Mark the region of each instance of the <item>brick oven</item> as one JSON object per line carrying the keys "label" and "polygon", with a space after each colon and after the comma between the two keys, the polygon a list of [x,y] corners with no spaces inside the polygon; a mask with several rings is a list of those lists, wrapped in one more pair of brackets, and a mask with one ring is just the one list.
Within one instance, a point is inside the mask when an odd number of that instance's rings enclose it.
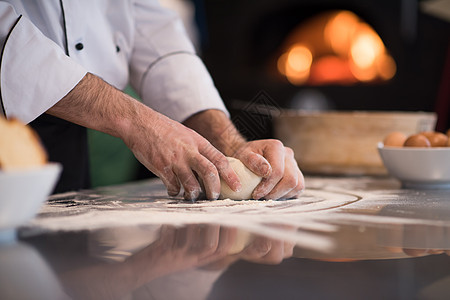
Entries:
{"label": "brick oven", "polygon": [[[393,0],[362,1],[358,0],[216,0],[202,2],[206,23],[202,44],[202,55],[226,103],[234,115],[239,112],[244,104],[254,100],[261,92],[280,108],[302,108],[348,110],[371,110],[438,111],[441,128],[448,128],[448,104],[450,100],[444,84],[450,85],[448,70],[450,32],[449,21],[429,13],[426,5],[431,1]],[[383,49],[368,49],[384,56],[384,63],[388,65],[384,75],[356,76],[349,65],[343,64],[351,58],[350,48],[346,50],[348,54],[339,55],[338,50],[324,48],[327,41],[315,41],[330,35],[330,29],[326,32],[326,26],[338,17],[353,16],[363,27],[376,35],[374,40],[382,44]],[[301,62],[305,64],[310,77],[297,80],[287,77],[285,67],[287,54],[295,45],[296,37],[300,46],[307,48],[297,48],[297,72],[302,70]],[[269,127],[268,130],[255,138],[271,136]],[[338,43],[346,37],[334,38]],[[336,31],[331,31],[331,37],[336,36]],[[352,26],[352,22],[340,26]]]}

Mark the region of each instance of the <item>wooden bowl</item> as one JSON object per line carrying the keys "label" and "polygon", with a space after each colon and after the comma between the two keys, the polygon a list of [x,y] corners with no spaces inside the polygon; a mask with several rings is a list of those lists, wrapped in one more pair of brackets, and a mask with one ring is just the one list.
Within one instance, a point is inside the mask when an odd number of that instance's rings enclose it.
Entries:
{"label": "wooden bowl", "polygon": [[311,112],[290,110],[286,110],[278,116],[274,116],[274,125],[275,137],[279,139],[287,146],[293,149],[302,172],[314,174],[376,175],[388,174],[377,151],[377,144],[383,140],[386,135],[394,131],[399,131],[407,135],[423,131],[434,130],[436,122],[436,113],[417,112],[343,111]]}

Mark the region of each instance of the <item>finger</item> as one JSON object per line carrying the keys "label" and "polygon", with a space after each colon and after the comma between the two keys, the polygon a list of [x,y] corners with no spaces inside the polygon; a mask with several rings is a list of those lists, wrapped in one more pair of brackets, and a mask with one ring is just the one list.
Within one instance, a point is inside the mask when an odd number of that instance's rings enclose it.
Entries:
{"label": "finger", "polygon": [[174,226],[168,225],[164,225],[166,226],[162,226],[160,230],[160,234],[159,239],[154,243],[161,246],[163,251],[165,252],[170,250],[174,247],[176,239],[176,229]]}
{"label": "finger", "polygon": [[178,164],[174,167],[174,171],[182,185],[184,189],[184,198],[187,200],[193,201],[197,199],[201,192],[201,188],[199,183],[197,179],[191,169],[186,166],[182,164]]}
{"label": "finger", "polygon": [[296,196],[303,190],[304,186],[304,179],[303,175],[299,169],[296,161],[294,157],[293,152],[290,148],[286,148],[287,155],[286,156],[285,171],[284,176],[282,179],[274,188],[269,194],[264,197],[267,199],[271,199],[290,198]]}
{"label": "finger", "polygon": [[241,252],[241,257],[247,260],[256,260],[260,258],[265,256],[271,249],[272,245],[269,239],[259,236],[260,237],[255,237],[253,241]]}
{"label": "finger", "polygon": [[268,194],[264,196],[264,198],[269,199],[277,199],[281,198],[289,193],[295,188],[297,187],[299,179],[298,178],[298,173],[290,167],[286,166],[284,176],[272,190]]}
{"label": "finger", "polygon": [[184,226],[177,229],[176,236],[175,245],[178,250],[186,254],[198,256],[204,251],[207,239],[204,235],[208,235],[208,231],[206,229],[210,226],[199,224],[189,224]]}
{"label": "finger", "polygon": [[284,242],[263,237],[257,237],[254,241],[247,249],[243,251],[241,257],[249,261],[258,263],[273,264],[278,264],[285,258],[284,251]]}
{"label": "finger", "polygon": [[272,170],[272,169],[268,161],[261,155],[252,151],[241,151],[237,157],[250,171],[261,177],[265,177],[269,176]]}
{"label": "finger", "polygon": [[264,152],[264,156],[270,164],[272,168],[272,170],[269,176],[264,178],[261,182],[255,189],[252,195],[254,199],[260,199],[266,196],[278,183],[282,178],[284,174],[285,170],[285,149],[281,142],[277,141],[268,145]]}
{"label": "finger", "polygon": [[259,259],[259,262],[262,262],[268,264],[278,264],[282,262],[284,258],[284,243],[283,241],[275,240],[271,240],[271,248],[269,252],[264,256]]}
{"label": "finger", "polygon": [[163,182],[166,187],[169,196],[174,197],[178,195],[181,187],[179,182],[171,167],[167,165],[159,175],[160,178]]}
{"label": "finger", "polygon": [[187,247],[188,249],[188,241],[193,239],[192,238],[193,225],[186,225],[184,226],[176,229],[175,236],[174,245],[174,249],[184,252]]}
{"label": "finger", "polygon": [[219,176],[218,171],[214,165],[214,164],[204,157],[199,155],[198,157],[191,162],[191,168],[195,171],[202,181],[203,185],[205,189],[207,199],[217,200],[219,196],[220,192],[220,180]]}
{"label": "finger", "polygon": [[299,178],[298,183],[296,187],[286,195],[282,198],[289,199],[297,198],[303,193],[305,185],[303,175],[300,171],[298,176]]}
{"label": "finger", "polygon": [[198,234],[197,238],[191,241],[191,253],[197,254],[199,258],[203,259],[210,256],[214,254],[217,248],[219,243],[219,239],[220,227],[219,225],[197,225],[197,232]]}
{"label": "finger", "polygon": [[233,191],[239,191],[242,187],[241,183],[238,176],[231,167],[226,157],[219,151],[211,145],[205,149],[201,150],[200,153],[213,163],[213,164],[217,169],[219,175],[225,182]]}
{"label": "finger", "polygon": [[237,228],[225,227],[221,227],[220,232],[219,243],[217,247],[216,252],[215,254],[219,256],[228,255],[230,250],[234,244],[234,243],[236,239],[238,230]]}
{"label": "finger", "polygon": [[294,252],[295,243],[289,242],[285,241],[287,242],[284,242],[284,255],[283,257],[284,259],[289,258],[293,256]]}
{"label": "finger", "polygon": [[236,238],[237,232],[237,228],[231,228],[219,227],[218,239],[215,239],[216,242],[213,251],[208,255],[201,256],[199,263],[203,264],[208,263],[215,262],[213,263],[204,268],[210,269],[220,268],[223,266],[233,262],[239,258],[237,257],[229,255],[229,251],[233,244]]}

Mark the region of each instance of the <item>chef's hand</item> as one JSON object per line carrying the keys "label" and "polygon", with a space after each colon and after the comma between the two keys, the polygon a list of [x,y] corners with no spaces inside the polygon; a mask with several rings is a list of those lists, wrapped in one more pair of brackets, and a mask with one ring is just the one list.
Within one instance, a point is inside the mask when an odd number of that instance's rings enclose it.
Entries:
{"label": "chef's hand", "polygon": [[241,252],[218,259],[217,260],[202,267],[203,269],[214,270],[220,270],[226,268],[239,260],[243,260],[259,264],[276,265],[281,263],[285,259],[292,257],[294,251],[295,243],[287,241],[279,240],[257,235],[258,236],[253,236],[252,240]]}
{"label": "chef's hand", "polygon": [[233,190],[241,188],[239,179],[230,166],[226,157],[205,139],[194,131],[177,122],[171,120],[163,115],[157,114],[150,123],[147,119],[142,120],[142,124],[137,124],[125,141],[140,162],[159,177],[165,183],[169,196],[176,196],[180,191],[180,184],[184,189],[184,199],[193,200],[197,199],[202,191],[197,175],[203,182],[207,199],[218,199],[220,192],[220,177],[224,179]]}
{"label": "chef's hand", "polygon": [[285,241],[281,240],[272,239],[261,236],[255,238],[253,242],[245,249],[242,252],[239,256],[242,259],[253,262],[263,264],[280,264],[283,260],[292,257],[295,243]]}
{"label": "chef's hand", "polygon": [[160,238],[125,261],[135,274],[139,276],[142,284],[151,280],[165,275],[194,267],[206,265],[226,257],[236,238],[237,229],[224,227],[219,225],[201,224],[194,224],[181,227],[177,227],[166,225],[162,226],[160,233]]}
{"label": "chef's hand", "polygon": [[230,166],[224,155],[197,133],[181,124],[166,117],[111,86],[95,75],[87,73],[85,77],[63,98],[47,111],[47,113],[80,125],[107,133],[122,139],[133,152],[140,162],[162,179],[168,190],[169,195],[175,196],[179,193],[181,184],[185,189],[185,199],[196,199],[201,191],[200,185],[194,173],[195,172],[203,181],[206,188],[206,194],[209,199],[217,199],[220,192],[220,175],[233,190],[240,189],[239,179]]}
{"label": "chef's hand", "polygon": [[269,139],[247,142],[240,134],[229,118],[223,112],[216,110],[206,110],[195,115],[186,120],[184,124],[198,132],[208,139],[211,143],[228,156],[232,156],[241,160],[254,173],[263,177],[262,181],[254,191],[253,196],[254,199],[264,198],[269,199],[290,198],[298,196],[304,188],[304,178],[296,162],[292,149],[286,147],[278,140]]}
{"label": "chef's hand", "polygon": [[293,150],[285,146],[278,140],[267,139],[269,140],[258,140],[245,143],[237,150],[234,156],[239,159],[253,172],[264,178],[261,182],[255,189],[252,195],[254,199],[259,199],[263,198],[268,199],[291,198],[296,197],[303,191],[305,185],[303,175],[300,170],[295,159]]}

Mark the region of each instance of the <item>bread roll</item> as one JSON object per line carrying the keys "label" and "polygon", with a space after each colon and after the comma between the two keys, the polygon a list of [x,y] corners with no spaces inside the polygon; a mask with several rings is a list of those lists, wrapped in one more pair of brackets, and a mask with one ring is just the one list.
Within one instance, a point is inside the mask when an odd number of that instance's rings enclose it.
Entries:
{"label": "bread roll", "polygon": [[9,170],[29,168],[41,166],[47,163],[47,154],[40,141],[39,137],[33,129],[16,119],[8,120],[0,116],[0,170],[4,171]]}

